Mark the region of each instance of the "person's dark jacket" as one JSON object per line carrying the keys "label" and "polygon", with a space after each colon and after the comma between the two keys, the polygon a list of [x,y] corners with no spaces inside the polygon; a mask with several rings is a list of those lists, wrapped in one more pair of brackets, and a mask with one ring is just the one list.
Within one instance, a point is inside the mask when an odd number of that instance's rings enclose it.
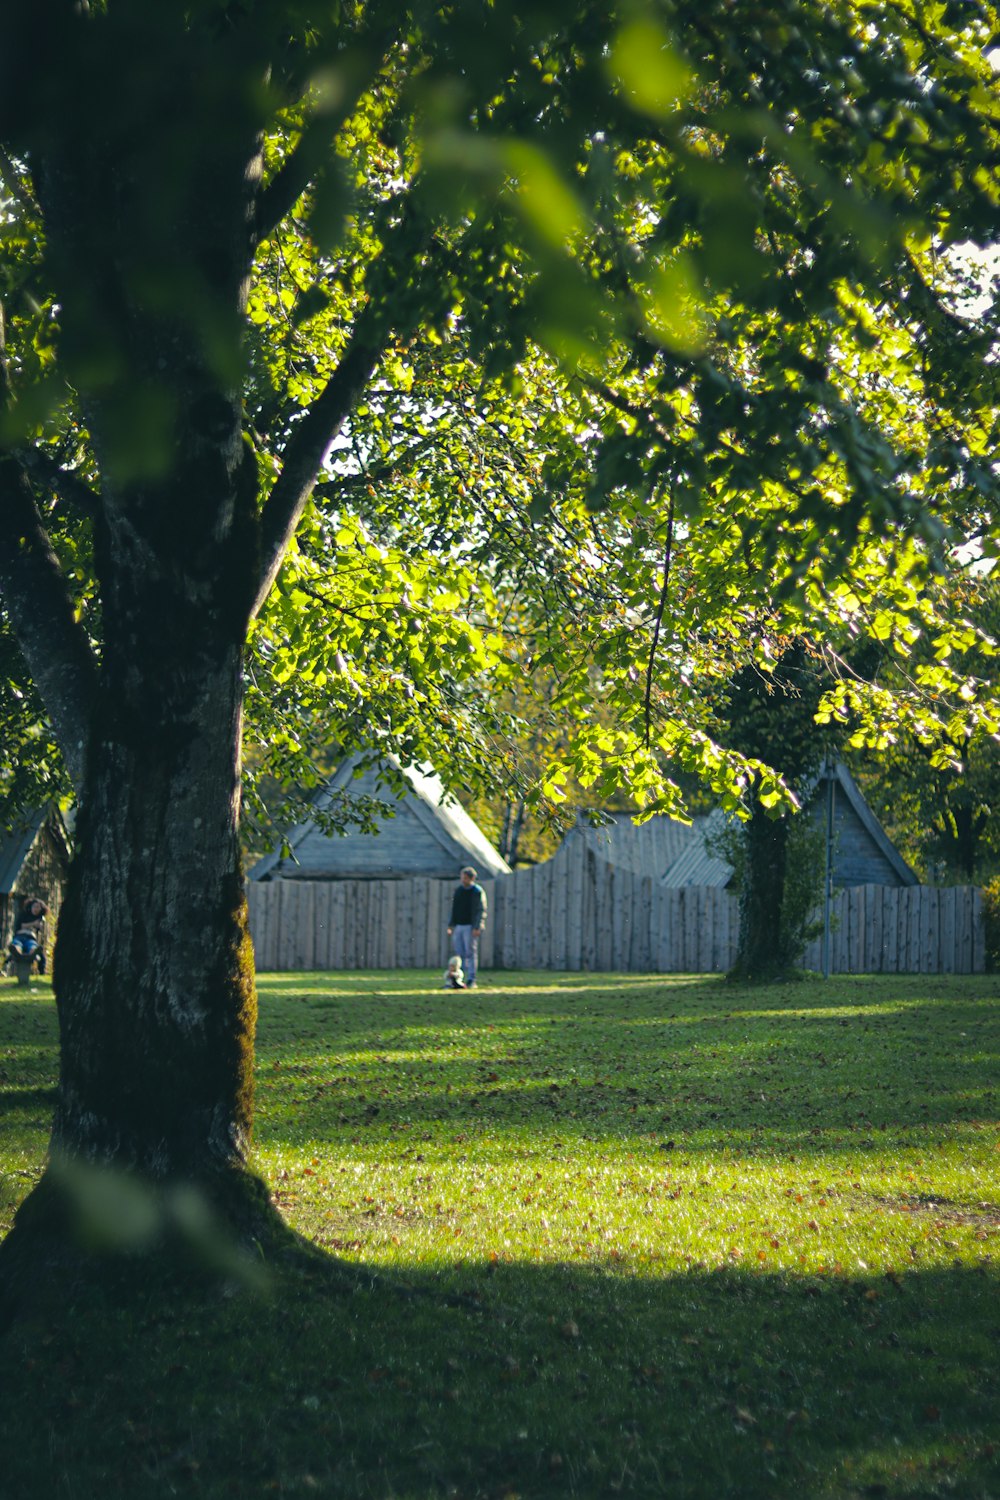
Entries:
{"label": "person's dark jacket", "polygon": [[469,886],[459,885],[454,892],[449,926],[469,925],[474,928],[481,928],[485,921],[487,910],[487,900],[483,888],[476,882]]}
{"label": "person's dark jacket", "polygon": [[40,939],[44,929],[47,910],[44,904],[41,913],[34,914],[31,909],[37,898],[27,898],[21,902],[15,920],[14,931],[31,931]]}

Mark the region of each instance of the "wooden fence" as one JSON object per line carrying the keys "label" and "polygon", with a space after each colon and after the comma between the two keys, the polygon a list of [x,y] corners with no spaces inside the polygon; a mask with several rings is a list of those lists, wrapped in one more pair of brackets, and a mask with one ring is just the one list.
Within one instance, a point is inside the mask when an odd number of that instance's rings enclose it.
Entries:
{"label": "wooden fence", "polygon": [[[653,880],[611,865],[582,849],[578,860],[548,864],[483,883],[489,901],[489,917],[479,953],[482,968],[650,972],[715,972],[727,970],[735,956],[738,933],[737,898],[722,889],[703,887],[668,889]],[[249,885],[250,921],[260,970],[319,970],[444,968],[449,950],[446,928],[455,880],[409,879],[325,882],[283,880]],[[945,888],[864,886],[838,892],[833,898],[832,972],[981,973],[984,963],[981,894],[972,887]],[[808,947],[804,962],[808,968],[822,968],[821,939]]]}

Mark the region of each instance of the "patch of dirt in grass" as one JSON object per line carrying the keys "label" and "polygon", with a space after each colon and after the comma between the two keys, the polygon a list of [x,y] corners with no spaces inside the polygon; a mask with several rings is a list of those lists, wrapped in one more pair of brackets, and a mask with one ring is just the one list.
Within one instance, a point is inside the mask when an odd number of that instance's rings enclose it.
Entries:
{"label": "patch of dirt in grass", "polygon": [[891,1212],[928,1216],[943,1222],[993,1229],[1000,1228],[1000,1206],[985,1202],[973,1206],[930,1195],[918,1194],[905,1194],[899,1196],[865,1195],[867,1201]]}

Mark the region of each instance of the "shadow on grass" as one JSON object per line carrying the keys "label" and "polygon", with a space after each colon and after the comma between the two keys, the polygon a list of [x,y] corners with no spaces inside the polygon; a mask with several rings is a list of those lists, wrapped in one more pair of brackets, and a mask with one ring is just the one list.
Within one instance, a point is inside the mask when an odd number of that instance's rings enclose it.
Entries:
{"label": "shadow on grass", "polygon": [[135,1500],[176,1495],[260,1497],[274,1492],[416,1500],[421,1497],[673,1496],[709,1500],[719,1497],[986,1496],[995,1494],[997,1387],[994,1340],[1000,1329],[995,1277],[970,1269],[857,1280],[694,1272],[656,1280],[564,1266],[476,1265],[412,1277],[402,1290],[359,1268],[318,1263],[277,1277],[271,1298],[262,1302],[217,1288],[207,1296],[139,1267],[111,1284],[77,1288],[74,1298],[10,1332],[0,1350],[5,1497],[52,1493],[87,1500],[118,1490]]}
{"label": "shadow on grass", "polygon": [[344,993],[345,976],[337,975],[334,995],[298,985],[299,1002],[272,1016],[266,1004],[275,980],[264,985],[259,1062],[269,1081],[288,1071],[269,1105],[261,1136],[272,1141],[301,1139],[305,1112],[312,1140],[333,1139],[363,1129],[368,1140],[443,1129],[584,1136],[592,1140],[627,1133],[665,1140],[707,1132],[780,1151],[828,1148],[832,1135],[863,1151],[879,1144],[883,1132],[991,1120],[998,1107],[996,1043],[989,1044],[987,1028],[997,1024],[978,989],[961,999],[954,988],[917,975],[911,984],[868,980],[760,991],[658,978],[655,988],[605,975],[553,985],[516,985],[455,997],[450,1011],[440,995],[423,996],[413,982],[390,995],[371,994],[372,976],[364,978],[368,992]]}
{"label": "shadow on grass", "polygon": [[0,1088],[0,1120],[5,1114],[18,1112],[23,1109],[33,1110],[43,1107],[50,1110],[54,1107],[56,1099],[56,1090],[54,1086],[41,1086],[43,1087],[13,1088]]}
{"label": "shadow on grass", "polygon": [[[394,1500],[592,1500],[624,1494],[698,1500],[856,1500],[860,1496],[985,1499],[998,1493],[996,1342],[1000,1320],[995,1271],[965,1267],[852,1277],[703,1269],[658,1276],[609,1266],[475,1260],[406,1272],[406,1284],[318,1255],[310,1263],[277,1270],[269,1300],[217,1282],[201,1292],[156,1261],[136,1261],[114,1276],[52,1288],[36,1314],[0,1341],[0,1500],[53,1493],[73,1500],[259,1497],[285,1493]],[[445,1000],[418,976],[393,976],[390,994],[371,976],[294,977],[262,981],[260,1143],[327,1138],[342,1156],[392,1143],[406,1155],[428,1135],[448,1158],[456,1135],[475,1136],[500,1152],[516,1134],[531,1147],[574,1134],[657,1150],[666,1142],[750,1137],[762,1149],[806,1151],[849,1139],[852,1151],[913,1125],[987,1118],[996,1083],[985,1036],[985,987],[863,981],[762,993],[661,976],[542,976]],[[53,1016],[28,1002],[17,1038],[17,1079],[1,1080],[14,1117],[46,1057],[54,1074]]]}

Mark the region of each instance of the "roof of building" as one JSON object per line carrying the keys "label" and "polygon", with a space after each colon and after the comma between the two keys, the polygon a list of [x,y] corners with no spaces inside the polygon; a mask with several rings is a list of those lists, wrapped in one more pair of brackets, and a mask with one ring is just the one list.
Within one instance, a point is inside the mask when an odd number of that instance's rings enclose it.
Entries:
{"label": "roof of building", "polygon": [[695,820],[692,839],[673,862],[661,874],[662,884],[671,887],[703,886],[722,887],[728,886],[733,874],[733,867],[710,851],[712,836],[722,832],[727,822],[726,814],[719,808],[706,816]]}
{"label": "roof of building", "polygon": [[[834,883],[841,886],[868,884],[919,885],[919,879],[899,853],[869,806],[845,764],[838,761],[819,772],[807,801],[807,811],[817,822],[825,816],[825,790],[833,781],[836,834],[834,849]],[[726,815],[718,808],[706,818],[696,820],[697,837],[663,873],[663,884],[670,887],[707,886],[726,887],[734,873],[731,865],[710,852],[711,835],[725,827]]]}
{"label": "roof of building", "polygon": [[[818,813],[822,805],[821,790],[833,779],[836,801],[841,802],[841,794],[871,841],[880,860],[884,861],[902,886],[920,885],[919,878],[902,857],[869,805],[846,765],[841,760],[826,766],[818,779],[812,804]],[[845,880],[838,883],[861,884],[861,880]]]}
{"label": "roof of building", "polygon": [[64,846],[68,858],[68,839],[62,815],[56,807],[49,805],[41,808],[27,809],[12,819],[4,830],[0,831],[0,895],[8,895],[15,889],[22,867],[44,826],[51,820],[54,833]]}
{"label": "roof of building", "polygon": [[659,880],[663,872],[696,837],[693,826],[664,815],[656,815],[639,825],[628,811],[608,814],[608,821],[600,826],[591,826],[581,816],[553,857],[557,861],[561,854],[580,842],[607,862],[641,875],[649,875]]}
{"label": "roof of building", "polygon": [[347,757],[328,782],[310,799],[319,812],[340,796],[376,796],[392,806],[395,815],[376,818],[377,833],[353,828],[342,834],[325,834],[310,817],[289,834],[290,856],[277,851],[263,857],[250,872],[250,879],[382,877],[387,878],[416,874],[451,876],[464,864],[472,864],[480,875],[489,877],[511,872],[506,862],[456,798],[447,793],[439,777],[429,767],[402,767],[394,757],[384,756],[382,762],[403,775],[410,791],[402,797],[385,787],[377,764],[364,769],[361,755]]}

